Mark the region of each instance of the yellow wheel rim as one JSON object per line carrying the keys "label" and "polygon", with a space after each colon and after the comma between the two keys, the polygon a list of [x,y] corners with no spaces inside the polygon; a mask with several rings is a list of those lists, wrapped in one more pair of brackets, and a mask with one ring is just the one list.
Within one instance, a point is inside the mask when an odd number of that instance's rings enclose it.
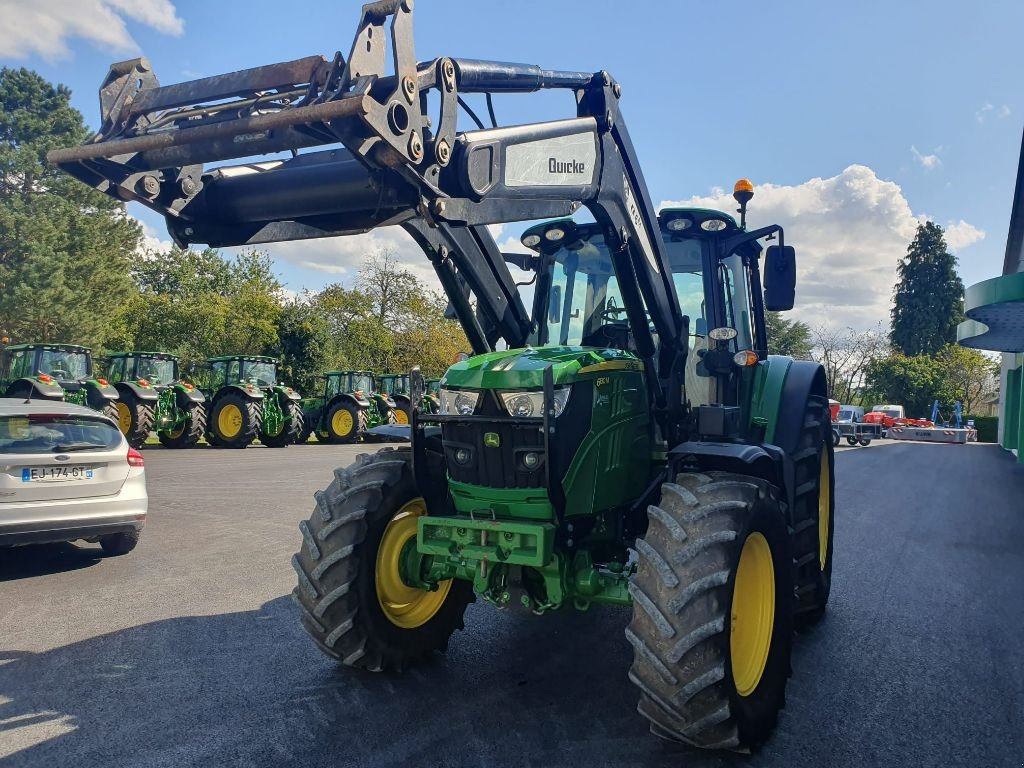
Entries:
{"label": "yellow wheel rim", "polygon": [[403,629],[414,629],[427,623],[441,608],[451,588],[451,580],[441,582],[438,589],[432,592],[409,586],[400,578],[400,564],[402,552],[410,541],[415,542],[418,518],[427,514],[423,498],[416,498],[405,504],[387,525],[379,546],[375,571],[376,591],[379,604],[384,614],[391,623]]}
{"label": "yellow wheel rim", "polygon": [[218,431],[221,437],[228,438],[232,438],[238,435],[242,428],[242,414],[240,408],[234,404],[230,403],[225,405],[220,409],[217,421]]}
{"label": "yellow wheel rim", "polygon": [[828,538],[831,512],[830,505],[831,495],[829,465],[827,451],[823,448],[821,458],[819,489],[818,532],[819,544],[819,560],[821,571],[825,570],[828,554]]}
{"label": "yellow wheel rim", "polygon": [[409,420],[407,415],[404,410],[400,408],[396,408],[393,412],[395,417],[395,423],[400,424],[408,424]]}
{"label": "yellow wheel rim", "polygon": [[131,428],[132,420],[131,411],[127,405],[121,402],[116,402],[116,408],[118,416],[118,423],[120,430],[123,434],[128,434]]}
{"label": "yellow wheel rim", "polygon": [[749,534],[743,545],[736,573],[733,595],[730,631],[730,651],[733,679],[737,692],[742,696],[749,696],[757,687],[763,674],[769,654],[774,623],[775,597],[774,571],[771,551],[767,541],[760,532]]}
{"label": "yellow wheel rim", "polygon": [[354,426],[354,420],[351,413],[345,409],[339,409],[333,416],[331,420],[331,427],[334,434],[340,437],[344,437],[350,434]]}

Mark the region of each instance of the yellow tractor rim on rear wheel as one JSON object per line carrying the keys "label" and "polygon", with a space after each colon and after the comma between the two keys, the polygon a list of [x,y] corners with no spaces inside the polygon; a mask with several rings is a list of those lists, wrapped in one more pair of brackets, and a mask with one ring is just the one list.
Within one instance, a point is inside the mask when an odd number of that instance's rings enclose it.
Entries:
{"label": "yellow tractor rim on rear wheel", "polygon": [[408,424],[409,420],[407,415],[404,410],[400,408],[396,408],[393,412],[395,417],[395,423],[400,424]]}
{"label": "yellow tractor rim on rear wheel", "polygon": [[737,691],[741,696],[749,696],[757,687],[765,670],[770,648],[774,623],[775,597],[774,571],[771,550],[763,534],[756,532],[749,535],[744,543],[737,568],[733,593],[730,632],[730,654],[733,680]]}
{"label": "yellow tractor rim on rear wheel", "polygon": [[117,402],[116,404],[116,408],[118,415],[118,423],[120,430],[123,434],[127,434],[130,431],[132,423],[132,418],[131,411],[125,403]]}
{"label": "yellow tractor rim on rear wheel", "polygon": [[219,412],[217,421],[218,431],[223,438],[232,438],[238,435],[242,428],[242,413],[238,406],[230,403],[221,408]]}
{"label": "yellow tractor rim on rear wheel", "polygon": [[824,571],[827,563],[828,551],[828,539],[831,513],[830,504],[831,500],[830,477],[827,450],[823,448],[821,458],[819,489],[818,531],[819,545],[819,561],[821,570]]}
{"label": "yellow tractor rim on rear wheel", "polygon": [[409,586],[402,580],[400,566],[403,552],[407,545],[415,546],[418,518],[426,514],[425,501],[421,498],[416,498],[405,504],[391,520],[386,527],[379,546],[376,562],[375,575],[376,591],[379,604],[386,618],[393,624],[404,629],[414,629],[427,623],[441,608],[451,588],[451,580],[441,582],[438,589],[433,592]]}
{"label": "yellow tractor rim on rear wheel", "polygon": [[354,425],[354,421],[351,413],[347,410],[343,409],[339,409],[333,416],[331,420],[331,427],[334,434],[340,437],[345,437],[351,433]]}

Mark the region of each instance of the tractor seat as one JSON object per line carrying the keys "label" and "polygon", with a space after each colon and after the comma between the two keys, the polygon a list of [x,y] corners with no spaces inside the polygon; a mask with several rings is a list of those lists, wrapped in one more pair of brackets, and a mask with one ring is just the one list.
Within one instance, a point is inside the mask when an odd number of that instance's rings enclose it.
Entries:
{"label": "tractor seat", "polygon": [[630,344],[630,337],[628,325],[624,323],[610,323],[598,327],[592,332],[581,339],[581,346],[604,348],[613,348],[628,351]]}

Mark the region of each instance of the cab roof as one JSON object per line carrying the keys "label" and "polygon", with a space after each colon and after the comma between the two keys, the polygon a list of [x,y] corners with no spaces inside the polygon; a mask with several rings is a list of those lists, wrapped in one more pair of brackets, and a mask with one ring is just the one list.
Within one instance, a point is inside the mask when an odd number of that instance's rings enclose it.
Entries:
{"label": "cab roof", "polygon": [[356,375],[360,375],[375,376],[371,371],[361,370],[335,370],[322,373],[322,377],[326,377],[340,375],[347,375],[351,374]]}
{"label": "cab roof", "polygon": [[6,351],[36,350],[36,349],[73,352],[82,353],[91,353],[91,348],[79,345],[56,343],[22,343],[5,347]]}
{"label": "cab roof", "polygon": [[252,362],[263,362],[276,364],[280,363],[278,359],[273,357],[256,355],[243,355],[229,355],[213,357],[208,358],[207,363],[224,362],[229,362],[235,360],[240,360]]}
{"label": "cab roof", "polygon": [[143,351],[121,351],[109,353],[107,357],[112,359],[116,358],[139,357],[177,361],[177,356],[167,353]]}

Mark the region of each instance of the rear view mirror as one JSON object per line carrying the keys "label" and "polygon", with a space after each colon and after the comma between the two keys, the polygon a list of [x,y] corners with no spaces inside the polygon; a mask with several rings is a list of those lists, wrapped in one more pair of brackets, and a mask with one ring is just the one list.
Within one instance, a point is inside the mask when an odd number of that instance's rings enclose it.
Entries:
{"label": "rear view mirror", "polygon": [[562,290],[560,285],[556,285],[551,288],[549,296],[548,323],[561,323]]}
{"label": "rear view mirror", "polygon": [[414,408],[418,407],[423,398],[426,389],[424,379],[419,366],[413,366],[409,373],[409,386],[411,402]]}
{"label": "rear view mirror", "polygon": [[795,249],[791,246],[771,246],[766,249],[766,256],[764,274],[764,298],[765,308],[769,311],[785,311],[793,308],[795,300],[796,271],[795,262]]}

